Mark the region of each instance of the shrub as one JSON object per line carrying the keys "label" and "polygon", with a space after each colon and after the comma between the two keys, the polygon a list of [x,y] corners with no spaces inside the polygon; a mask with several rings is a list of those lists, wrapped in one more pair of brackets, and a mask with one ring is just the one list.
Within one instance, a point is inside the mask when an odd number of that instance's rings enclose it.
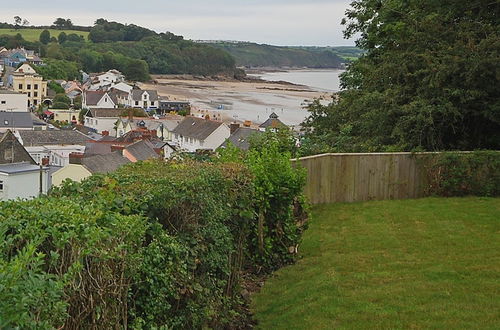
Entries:
{"label": "shrub", "polygon": [[448,197],[453,196],[465,196],[469,195],[482,196],[500,196],[500,152],[494,151],[476,151],[471,153],[467,153],[449,152],[438,154],[427,155],[422,157],[428,181],[428,193],[432,195],[444,196]]}

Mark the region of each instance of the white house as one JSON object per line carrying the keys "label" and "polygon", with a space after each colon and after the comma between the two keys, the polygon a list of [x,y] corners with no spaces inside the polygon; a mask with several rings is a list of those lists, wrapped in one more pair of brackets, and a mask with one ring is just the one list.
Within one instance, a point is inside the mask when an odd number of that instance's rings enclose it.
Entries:
{"label": "white house", "polygon": [[91,85],[89,89],[94,91],[100,89],[104,87],[109,87],[113,85],[113,84],[117,84],[125,81],[124,75],[118,70],[113,69],[106,72],[97,74],[91,76]]}
{"label": "white house", "polygon": [[39,193],[46,194],[50,187],[49,169],[46,167],[42,167],[25,162],[19,162],[21,163],[0,164],[0,200],[6,200],[20,198],[33,198],[37,197],[41,194]]}
{"label": "white house", "polygon": [[150,109],[155,109],[159,107],[159,98],[156,90],[147,90],[133,89],[130,94],[129,99],[128,106],[137,108]]}
{"label": "white house", "polygon": [[29,111],[27,106],[28,102],[28,98],[27,94],[25,94],[9,90],[0,89],[0,111],[28,112]]}
{"label": "white house", "polygon": [[41,168],[37,165],[10,130],[7,130],[0,140],[0,200],[6,200],[18,198],[30,198],[38,196],[40,192],[45,193],[49,190],[50,186],[49,168]]}
{"label": "white house", "polygon": [[84,126],[85,126],[99,133],[106,131],[109,133],[115,132],[115,128],[120,116],[123,109],[103,109],[93,108],[88,110],[84,118]]}
{"label": "white house", "polygon": [[69,164],[69,155],[72,153],[79,152],[84,153],[86,144],[91,138],[78,131],[74,130],[48,130],[46,131],[20,131],[16,132],[17,138],[37,164],[41,164],[43,158],[48,159],[48,165],[59,166],[64,166]]}
{"label": "white house", "polygon": [[214,150],[220,146],[230,135],[230,129],[226,124],[217,121],[189,116],[186,116],[177,126],[172,132],[173,139],[172,140],[174,144],[178,149],[190,152],[194,152],[199,149]]}
{"label": "white house", "polygon": [[130,94],[131,90],[132,92],[133,87],[124,82],[118,82],[120,83],[116,83],[112,84],[110,89],[116,89],[127,93]]}
{"label": "white house", "polygon": [[110,95],[106,92],[100,91],[85,91],[82,95],[82,106],[84,109],[101,108],[105,108],[109,109],[116,108],[117,106]]}

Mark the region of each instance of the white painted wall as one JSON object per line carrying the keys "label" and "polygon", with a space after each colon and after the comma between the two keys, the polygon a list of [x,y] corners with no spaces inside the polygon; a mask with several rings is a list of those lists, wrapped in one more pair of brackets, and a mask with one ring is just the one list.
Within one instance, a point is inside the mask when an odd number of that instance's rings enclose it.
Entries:
{"label": "white painted wall", "polygon": [[210,135],[203,141],[196,139],[183,136],[181,139],[178,135],[174,134],[173,140],[178,147],[182,150],[189,152],[194,152],[198,149],[210,149],[214,150],[220,146],[230,135],[230,129],[226,124],[222,124]]}
{"label": "white painted wall", "polygon": [[96,118],[85,116],[84,119],[84,126],[94,129],[100,134],[103,131],[109,131],[110,135],[113,136],[115,135],[115,128],[114,130],[115,124],[119,119],[118,117],[104,118]]}
{"label": "white painted wall", "polygon": [[11,93],[0,93],[0,111],[4,111],[23,112],[28,112],[27,104],[28,100],[27,94],[17,93],[16,91]]}
{"label": "white painted wall", "polygon": [[[7,200],[19,198],[25,198],[29,199],[39,196],[39,185],[40,171],[35,171],[33,172],[26,172],[15,174],[10,174],[0,173],[0,181],[3,181],[3,189],[0,193],[0,200]],[[42,190],[45,195],[49,189],[48,169],[44,169],[42,175]]]}

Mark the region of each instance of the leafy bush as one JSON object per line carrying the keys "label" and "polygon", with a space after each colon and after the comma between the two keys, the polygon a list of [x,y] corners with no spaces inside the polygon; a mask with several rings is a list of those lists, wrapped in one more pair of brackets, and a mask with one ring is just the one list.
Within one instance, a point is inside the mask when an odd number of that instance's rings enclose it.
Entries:
{"label": "leafy bush", "polygon": [[500,152],[494,151],[477,151],[470,153],[459,153],[449,152],[445,153],[422,156],[428,180],[429,194],[444,196],[465,196],[469,195],[482,196],[500,196]]}
{"label": "leafy bush", "polygon": [[270,146],[269,150],[254,151],[238,162],[195,163],[190,161],[174,162],[151,161],[128,165],[111,174],[93,176],[80,183],[66,181],[61,188],[55,188],[49,197],[26,201],[8,202],[0,205],[0,303],[10,307],[0,311],[4,327],[49,327],[90,328],[94,327],[169,328],[215,328],[230,327],[240,318],[243,301],[239,290],[242,272],[274,269],[293,260],[301,231],[293,206],[302,189],[303,175],[290,167],[289,155],[280,153],[276,147]]}

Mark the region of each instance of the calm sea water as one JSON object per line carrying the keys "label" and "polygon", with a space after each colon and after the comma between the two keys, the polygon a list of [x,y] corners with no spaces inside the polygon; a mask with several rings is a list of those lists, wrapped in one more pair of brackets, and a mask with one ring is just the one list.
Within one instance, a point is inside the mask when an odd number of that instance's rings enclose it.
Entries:
{"label": "calm sea water", "polygon": [[309,86],[311,88],[320,91],[329,91],[334,92],[339,91],[340,82],[339,75],[345,71],[336,69],[323,70],[293,70],[282,72],[269,72],[258,74],[252,74],[249,76],[255,76],[268,81],[285,81],[297,84]]}

